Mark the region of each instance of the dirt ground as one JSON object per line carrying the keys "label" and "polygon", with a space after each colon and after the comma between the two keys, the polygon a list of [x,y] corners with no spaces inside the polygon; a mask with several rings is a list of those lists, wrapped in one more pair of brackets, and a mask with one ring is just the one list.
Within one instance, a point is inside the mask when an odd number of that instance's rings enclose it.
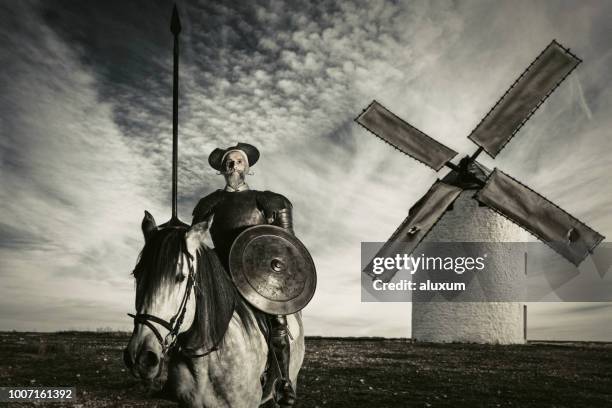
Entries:
{"label": "dirt ground", "polygon": [[[555,343],[533,342],[527,345],[513,346],[413,343],[405,339],[338,338],[306,338],[307,353],[299,379],[298,407],[522,407],[612,407],[612,343]],[[0,386],[76,386],[78,402],[67,406],[86,407],[174,407],[174,403],[152,398],[146,387],[130,376],[123,366],[121,352],[128,340],[128,333],[97,333],[75,332],[49,333],[0,333]],[[31,406],[63,406],[57,403],[33,404],[3,403],[8,407]]]}

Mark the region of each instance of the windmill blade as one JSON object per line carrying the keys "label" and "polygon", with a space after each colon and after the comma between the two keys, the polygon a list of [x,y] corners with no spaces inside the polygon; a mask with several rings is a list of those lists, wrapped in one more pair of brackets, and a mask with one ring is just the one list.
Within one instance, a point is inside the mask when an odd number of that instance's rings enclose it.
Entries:
{"label": "windmill blade", "polygon": [[[391,236],[387,242],[374,257],[394,257],[399,253],[410,255],[436,223],[442,216],[449,206],[454,202],[461,192],[461,188],[450,185],[438,180],[432,186],[424,196],[411,209],[407,217]],[[373,259],[364,270],[363,272],[369,275],[373,278],[388,282],[393,278],[397,270],[387,270],[379,275],[373,274]]]}
{"label": "windmill blade", "polygon": [[557,87],[579,64],[581,60],[557,42],[553,40],[519,77],[482,120],[467,138],[483,148],[490,156],[494,158]]}
{"label": "windmill blade", "polygon": [[576,266],[602,241],[604,237],[542,196],[497,169],[489,177],[485,186],[476,195],[476,199],[525,229],[543,241]]}
{"label": "windmill blade", "polygon": [[437,171],[441,169],[445,164],[454,157],[458,153],[438,142],[421,131],[401,119],[376,101],[374,101],[354,120],[376,136],[408,155],[432,168]]}

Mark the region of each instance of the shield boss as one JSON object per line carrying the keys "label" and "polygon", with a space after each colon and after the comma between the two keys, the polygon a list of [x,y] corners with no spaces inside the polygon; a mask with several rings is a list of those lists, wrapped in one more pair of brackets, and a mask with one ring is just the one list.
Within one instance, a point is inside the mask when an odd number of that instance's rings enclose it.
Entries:
{"label": "shield boss", "polygon": [[305,307],[309,302],[314,294],[316,283],[316,271],[312,258],[303,244],[294,236],[281,227],[270,225],[257,225],[247,229],[238,236],[230,248],[229,263],[231,276],[238,290],[246,300],[258,309],[266,313],[283,315],[295,313]]}

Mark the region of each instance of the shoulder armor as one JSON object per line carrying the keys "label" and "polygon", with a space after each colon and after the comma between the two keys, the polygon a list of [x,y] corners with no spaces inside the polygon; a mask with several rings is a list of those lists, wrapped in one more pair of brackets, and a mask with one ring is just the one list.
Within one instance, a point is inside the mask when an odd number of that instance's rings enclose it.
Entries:
{"label": "shoulder armor", "polygon": [[292,209],[292,204],[287,198],[280,194],[275,193],[270,191],[260,191],[257,195],[257,202],[258,206],[264,213],[268,217],[273,213],[279,210],[285,209],[290,210]]}
{"label": "shoulder armor", "polygon": [[209,216],[213,214],[215,206],[222,200],[223,190],[217,190],[200,199],[193,211],[193,220],[192,225],[206,220]]}

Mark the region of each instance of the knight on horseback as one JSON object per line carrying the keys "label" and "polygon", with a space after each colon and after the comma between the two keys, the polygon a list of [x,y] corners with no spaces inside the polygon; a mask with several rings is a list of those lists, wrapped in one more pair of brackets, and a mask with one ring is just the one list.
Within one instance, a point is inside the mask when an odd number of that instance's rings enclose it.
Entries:
{"label": "knight on horseback", "polygon": [[[251,190],[246,182],[246,177],[250,169],[259,160],[259,150],[250,144],[239,143],[234,146],[223,149],[217,148],[210,154],[208,161],[211,167],[223,175],[226,184],[224,189],[217,190],[201,199],[193,211],[193,225],[204,223],[209,230],[216,251],[227,272],[231,270],[230,253],[233,245],[240,234],[248,228],[258,225],[274,225],[293,235],[292,214],[292,203],[282,195],[269,191],[261,191]],[[277,384],[277,403],[282,407],[294,406],[296,395],[289,376],[290,350],[289,333],[285,314],[272,314],[267,310],[262,310],[267,313],[270,330],[270,350],[280,372],[280,378]]]}

